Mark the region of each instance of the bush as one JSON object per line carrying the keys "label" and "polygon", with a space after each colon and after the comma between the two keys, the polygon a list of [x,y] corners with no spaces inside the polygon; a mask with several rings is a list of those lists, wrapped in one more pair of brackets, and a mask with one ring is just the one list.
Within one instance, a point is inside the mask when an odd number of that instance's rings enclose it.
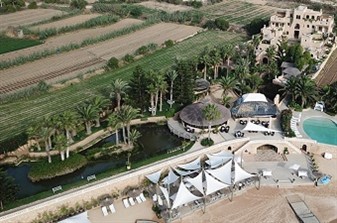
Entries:
{"label": "bush", "polygon": [[261,32],[261,28],[263,28],[265,24],[266,25],[268,24],[269,20],[260,18],[255,18],[257,19],[253,19],[250,23],[245,26],[245,28],[247,32],[247,34],[251,36],[257,34]]}
{"label": "bush", "polygon": [[205,138],[201,140],[201,145],[204,146],[211,146],[215,143],[214,142],[213,140],[208,138]]}
{"label": "bush", "polygon": [[0,143],[0,153],[5,153],[10,151],[14,151],[15,150],[26,143],[28,139],[27,134],[23,133],[22,133],[18,135],[8,139],[1,142]]}
{"label": "bush", "polygon": [[208,21],[204,24],[203,28],[206,28],[211,30],[212,29],[216,29],[217,27],[215,23],[215,21],[211,20],[206,20]]}
{"label": "bush", "polygon": [[130,63],[134,61],[134,56],[130,55],[131,54],[126,54],[123,58],[122,60],[126,62],[126,63]]}
{"label": "bush", "polygon": [[78,169],[79,169],[87,164],[87,160],[83,155],[77,154],[71,154],[71,156],[67,159],[63,161],[62,162],[58,155],[56,160],[56,158],[54,158],[52,163],[48,163],[47,159],[44,160],[33,164],[28,174],[28,178],[34,182],[40,181],[42,180],[55,178],[55,177],[68,174],[73,172]]}
{"label": "bush", "polygon": [[28,9],[37,9],[38,7],[37,8],[37,3],[34,1],[32,2],[28,5]]}
{"label": "bush", "polygon": [[174,41],[172,40],[168,40],[164,42],[165,47],[172,47],[174,45]]}
{"label": "bush", "polygon": [[140,17],[143,13],[141,8],[137,7],[133,8],[132,8],[130,12],[130,15],[136,18]]}
{"label": "bush", "polygon": [[145,55],[149,53],[149,50],[147,46],[142,46],[136,50],[135,54],[138,55]]}
{"label": "bush", "polygon": [[71,7],[79,9],[84,9],[87,4],[88,3],[84,0],[72,0],[70,4]]}
{"label": "bush", "polygon": [[110,70],[117,69],[119,66],[119,62],[117,58],[113,57],[111,58],[110,58],[107,64],[107,65]]}
{"label": "bush", "polygon": [[221,30],[226,31],[229,27],[229,22],[223,18],[216,18],[214,22],[217,28]]}
{"label": "bush", "polygon": [[294,137],[295,135],[295,134],[291,128],[291,124],[292,112],[290,109],[286,109],[281,112],[281,117],[280,122],[281,120],[281,126],[282,130],[284,133],[286,137]]}
{"label": "bush", "polygon": [[289,105],[289,107],[294,109],[295,111],[300,112],[304,109],[300,106],[302,105],[299,105],[299,104],[295,102],[291,102]]}

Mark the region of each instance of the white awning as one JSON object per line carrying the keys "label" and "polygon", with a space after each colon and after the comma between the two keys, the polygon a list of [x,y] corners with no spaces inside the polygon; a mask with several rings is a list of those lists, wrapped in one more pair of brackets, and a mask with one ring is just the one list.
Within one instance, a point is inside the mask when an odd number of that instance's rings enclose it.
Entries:
{"label": "white awning", "polygon": [[222,182],[226,184],[230,185],[232,180],[231,179],[231,174],[232,162],[231,160],[224,165],[223,166],[216,169],[210,170],[206,170],[206,172],[207,172]]}
{"label": "white awning", "polygon": [[202,178],[203,172],[201,171],[196,177],[192,178],[185,178],[186,182],[189,182],[191,184],[199,191],[204,195],[203,182],[203,176]]}
{"label": "white awning", "polygon": [[178,165],[179,168],[186,170],[199,170],[201,168],[200,163],[200,157],[199,157],[193,161],[190,162],[185,164]]}
{"label": "white awning", "polygon": [[230,152],[221,150],[220,152],[212,154],[212,156],[216,156],[227,157],[232,158],[233,156],[234,155]]}
{"label": "white awning", "polygon": [[169,208],[170,206],[170,200],[169,193],[167,189],[161,186],[159,186],[161,191],[162,191],[163,194],[167,202],[168,206]]}
{"label": "white awning", "polygon": [[201,198],[201,197],[196,196],[189,191],[186,187],[182,181],[181,181],[177,194],[173,202],[172,209],[174,209],[180,206]]}
{"label": "white awning", "polygon": [[264,102],[268,102],[264,94],[258,93],[248,93],[243,95],[242,96],[243,102],[255,102],[259,101]]}
{"label": "white awning", "polygon": [[247,125],[240,131],[253,131],[268,132],[280,132],[277,130],[275,130],[267,128],[261,125],[259,125],[249,122],[247,122]]}
{"label": "white awning", "polygon": [[240,167],[240,166],[237,162],[233,162],[235,163],[235,170],[234,183],[253,177],[254,177],[254,175],[249,173]]}
{"label": "white awning", "polygon": [[59,223],[91,223],[88,219],[87,212],[87,211],[80,214],[73,216],[58,222]]}
{"label": "white awning", "polygon": [[206,195],[208,195],[220,190],[229,186],[228,184],[223,183],[212,177],[209,173],[205,172],[206,182]]}
{"label": "white awning", "polygon": [[206,160],[205,163],[209,165],[210,166],[212,167],[210,168],[215,168],[225,163],[230,159],[231,159],[231,157],[219,156],[217,156],[206,154],[209,160]]}
{"label": "white awning", "polygon": [[174,168],[175,172],[176,172],[181,176],[187,176],[194,173],[199,172],[199,170],[187,171],[181,170],[176,168],[175,170]]}
{"label": "white awning", "polygon": [[176,175],[170,167],[168,175],[162,180],[162,183],[166,185],[174,183],[178,178],[179,180],[179,176]]}
{"label": "white awning", "polygon": [[148,175],[146,175],[146,179],[147,177],[152,183],[157,184],[160,178],[162,170],[160,170],[158,171]]}

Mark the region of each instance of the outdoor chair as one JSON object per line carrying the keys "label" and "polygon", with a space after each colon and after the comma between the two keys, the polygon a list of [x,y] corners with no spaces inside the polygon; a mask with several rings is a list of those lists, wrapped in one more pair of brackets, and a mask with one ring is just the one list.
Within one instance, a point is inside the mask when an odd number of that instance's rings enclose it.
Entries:
{"label": "outdoor chair", "polygon": [[145,202],[146,200],[146,199],[143,193],[142,193],[139,195],[142,201]]}
{"label": "outdoor chair", "polygon": [[139,195],[138,197],[137,195],[136,199],[139,204],[143,202],[142,201]]}
{"label": "outdoor chair", "polygon": [[128,203],[128,199],[123,199],[123,203],[125,208],[129,208],[130,206],[129,201]]}
{"label": "outdoor chair", "polygon": [[107,208],[108,207],[105,206],[101,207],[101,208],[103,215],[103,216],[107,216],[108,214]]}
{"label": "outdoor chair", "polygon": [[109,208],[112,213],[115,213],[116,212],[115,208],[113,204],[109,205]]}
{"label": "outdoor chair", "polygon": [[136,204],[133,198],[134,197],[129,197],[129,199],[128,199],[132,207],[133,206]]}

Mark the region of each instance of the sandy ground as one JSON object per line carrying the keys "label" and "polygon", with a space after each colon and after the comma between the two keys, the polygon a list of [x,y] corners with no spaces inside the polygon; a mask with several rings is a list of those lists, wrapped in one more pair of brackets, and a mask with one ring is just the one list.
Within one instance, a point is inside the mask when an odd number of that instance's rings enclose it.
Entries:
{"label": "sandy ground", "polygon": [[16,26],[32,24],[40,21],[52,18],[54,16],[59,16],[64,14],[66,13],[58,10],[50,9],[31,9],[29,10],[25,10],[13,13],[2,15],[0,15],[0,30],[4,30],[5,29],[9,26]]}
{"label": "sandy ground", "polygon": [[145,1],[138,4],[144,6],[148,8],[162,10],[168,12],[184,11],[191,10],[192,8],[192,7],[181,5],[177,5],[171,4],[164,2],[149,1]]}
{"label": "sandy ground", "polygon": [[85,14],[83,15],[79,15],[64,19],[49,23],[36,26],[30,27],[30,29],[35,30],[41,30],[55,28],[59,28],[67,26],[70,26],[82,23],[93,18],[100,16],[100,14]]}
{"label": "sandy ground", "polygon": [[83,41],[90,38],[96,38],[103,35],[123,28],[132,26],[133,25],[142,23],[142,20],[132,19],[125,19],[111,25],[89,29],[80,30],[73,32],[67,33],[54,37],[47,39],[44,44],[31,47],[20,50],[15,51],[2,54],[0,54],[0,61],[5,61],[14,59],[20,56],[28,56],[34,53],[42,52],[45,50],[52,50],[72,43],[75,44],[79,44]]}
{"label": "sandy ground", "polygon": [[[133,33],[83,48],[69,52],[56,55],[43,59],[1,71],[0,78],[0,92],[8,89],[8,86],[15,86],[12,84],[23,83],[32,78],[38,78],[38,80],[44,80],[51,83],[72,77],[73,79],[80,72],[84,73],[86,70],[93,69],[93,67],[85,64],[89,62],[97,60],[98,62],[95,66],[100,66],[106,62],[103,62],[113,57],[120,58],[129,53],[132,53],[141,46],[153,43],[160,45],[169,39],[176,41],[183,39],[198,32],[201,28],[190,26],[181,25],[169,23],[160,23]],[[58,71],[64,71],[61,75],[51,78],[44,78],[47,76]],[[81,69],[76,69],[81,65]]]}

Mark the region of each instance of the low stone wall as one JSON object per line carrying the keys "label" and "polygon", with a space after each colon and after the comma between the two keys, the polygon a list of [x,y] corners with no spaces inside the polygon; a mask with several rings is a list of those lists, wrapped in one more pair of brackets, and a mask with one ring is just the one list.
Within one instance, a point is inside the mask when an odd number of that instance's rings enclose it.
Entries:
{"label": "low stone wall", "polygon": [[93,198],[97,198],[98,196],[118,190],[122,190],[128,186],[139,185],[143,180],[145,175],[161,169],[166,169],[170,166],[176,166],[176,165],[188,162],[200,156],[203,156],[207,153],[214,153],[220,150],[227,150],[230,145],[234,151],[235,150],[245,144],[250,139],[244,138],[234,140],[217,144],[211,147],[189,153],[184,154],[151,164],[144,167],[111,177],[88,185],[59,194],[31,204],[8,211],[0,214],[0,223],[7,223],[30,222],[40,214],[46,211],[52,211],[57,210],[57,208],[64,204],[69,205],[74,205],[78,202],[85,201],[89,201]]}

